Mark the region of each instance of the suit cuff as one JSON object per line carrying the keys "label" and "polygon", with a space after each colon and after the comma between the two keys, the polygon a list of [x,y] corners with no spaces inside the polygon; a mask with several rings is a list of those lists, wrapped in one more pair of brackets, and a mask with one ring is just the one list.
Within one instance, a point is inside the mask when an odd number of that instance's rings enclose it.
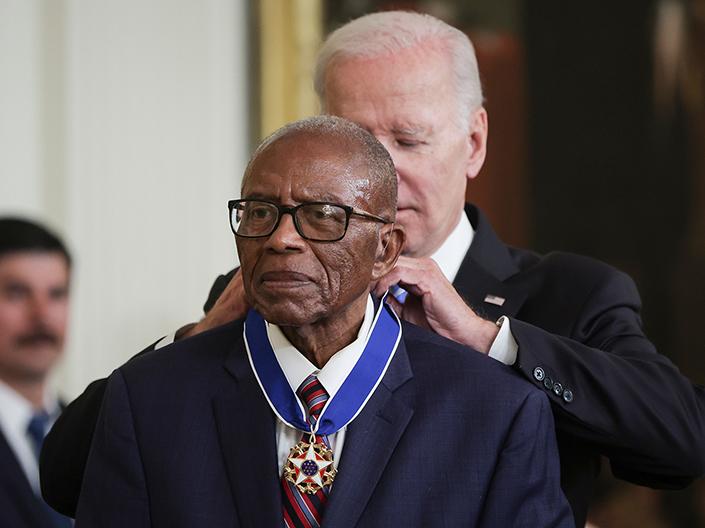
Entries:
{"label": "suit cuff", "polygon": [[499,332],[491,346],[488,355],[506,365],[512,366],[516,363],[517,357],[518,345],[511,331],[510,321],[508,317],[503,316],[496,322],[500,328]]}

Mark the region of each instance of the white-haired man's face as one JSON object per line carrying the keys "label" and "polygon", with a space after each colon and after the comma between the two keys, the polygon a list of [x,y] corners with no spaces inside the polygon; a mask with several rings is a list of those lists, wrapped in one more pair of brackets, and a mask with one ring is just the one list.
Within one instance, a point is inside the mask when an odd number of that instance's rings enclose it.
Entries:
{"label": "white-haired man's face", "polygon": [[449,62],[438,50],[417,47],[375,58],[348,58],[334,60],[325,77],[325,112],[354,121],[375,135],[391,154],[397,171],[399,190],[397,221],[403,225],[407,236],[404,254],[415,257],[428,257],[440,246],[457,224],[463,207],[467,179],[477,176],[484,160],[487,123],[484,109],[475,110],[467,127],[461,128],[454,80]]}

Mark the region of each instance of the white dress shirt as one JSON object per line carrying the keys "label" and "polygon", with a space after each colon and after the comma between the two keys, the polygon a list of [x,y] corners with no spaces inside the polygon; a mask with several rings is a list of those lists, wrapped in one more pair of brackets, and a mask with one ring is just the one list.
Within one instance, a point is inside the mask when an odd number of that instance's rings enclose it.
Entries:
{"label": "white dress shirt", "polygon": [[[312,374],[316,375],[319,381],[328,393],[330,399],[334,397],[350,373],[362,354],[374,320],[374,303],[369,295],[364,318],[356,339],[351,343],[333,355],[327,363],[320,369],[303,356],[289,341],[277,326],[267,323],[267,333],[277,360],[291,388],[295,393],[306,377]],[[279,470],[280,474],[292,447],[301,440],[302,432],[289,426],[277,418],[276,433]],[[334,464],[336,468],[342,452],[346,428],[345,427],[334,434],[328,435],[328,440],[334,455]]]}
{"label": "white dress shirt", "polygon": [[[0,380],[0,429],[17,459],[35,493],[40,495],[38,463],[35,456],[32,441],[27,431],[30,420],[36,411],[30,402],[5,383]],[[49,427],[58,416],[60,410],[58,399],[54,393],[47,390],[45,394],[44,409],[51,418]]]}

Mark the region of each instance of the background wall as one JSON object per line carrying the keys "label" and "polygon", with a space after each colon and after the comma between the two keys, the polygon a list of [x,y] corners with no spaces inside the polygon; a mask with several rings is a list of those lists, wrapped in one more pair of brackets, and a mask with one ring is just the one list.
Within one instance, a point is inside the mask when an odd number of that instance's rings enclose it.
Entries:
{"label": "background wall", "polygon": [[249,152],[247,16],[245,3],[226,0],[46,0],[0,0],[0,214],[23,214],[48,223],[63,235],[75,255],[72,292],[72,318],[67,355],[55,378],[63,395],[72,399],[90,380],[103,376],[158,337],[200,316],[201,308],[213,278],[235,265],[235,248],[227,222],[226,201],[239,193],[239,180]]}

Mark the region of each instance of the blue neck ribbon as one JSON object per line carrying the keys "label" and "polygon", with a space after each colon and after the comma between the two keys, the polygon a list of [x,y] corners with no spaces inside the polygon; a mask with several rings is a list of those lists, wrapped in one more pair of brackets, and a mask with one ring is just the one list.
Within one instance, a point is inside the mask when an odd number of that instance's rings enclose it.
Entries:
{"label": "blue neck ribbon", "polygon": [[334,396],[330,398],[322,410],[317,424],[311,426],[306,418],[306,411],[290,385],[278,362],[267,335],[266,322],[258,312],[250,310],[245,321],[244,338],[248,357],[255,376],[267,400],[275,414],[286,424],[301,431],[324,435],[333,434],[347,425],[359,414],[380,382],[397,349],[402,333],[401,325],[398,318],[383,298],[379,305],[363,352],[348,376]]}

